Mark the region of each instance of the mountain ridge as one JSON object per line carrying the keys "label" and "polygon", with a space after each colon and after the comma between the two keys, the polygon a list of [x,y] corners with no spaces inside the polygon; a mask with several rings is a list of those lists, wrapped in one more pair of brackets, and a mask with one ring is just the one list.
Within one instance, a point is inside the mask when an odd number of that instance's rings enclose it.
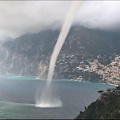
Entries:
{"label": "mountain ridge", "polygon": [[[94,81],[101,82],[101,80],[100,75],[96,75],[96,73],[83,73],[83,72],[76,69],[80,64],[82,61],[86,66],[90,62],[95,60],[96,58],[101,63],[105,65],[109,64],[115,57],[115,56],[120,54],[120,50],[119,45],[120,41],[119,38],[120,38],[118,34],[111,32],[104,31],[95,29],[90,29],[80,26],[73,26],[70,30],[70,31],[63,46],[61,51],[58,57],[53,78],[62,79],[77,79],[80,75],[84,76],[88,75],[88,78],[84,77],[82,78],[87,79],[91,77],[89,76],[97,76],[91,78],[90,81]],[[6,55],[3,61],[0,62],[1,66],[0,74],[1,73],[6,75],[6,71],[10,74],[18,75],[37,76],[41,78],[45,78],[47,77],[49,61],[55,44],[58,38],[60,31],[58,30],[52,30],[48,29],[48,30],[41,31],[40,33],[30,34],[26,34],[17,38],[13,41],[8,41],[3,44],[2,47],[5,51],[5,54],[9,53],[8,54],[8,56]],[[98,56],[102,56],[99,59]]]}

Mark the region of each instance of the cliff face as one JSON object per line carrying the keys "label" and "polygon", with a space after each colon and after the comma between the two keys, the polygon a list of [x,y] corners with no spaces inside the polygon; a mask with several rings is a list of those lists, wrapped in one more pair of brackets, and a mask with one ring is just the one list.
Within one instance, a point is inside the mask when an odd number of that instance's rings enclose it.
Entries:
{"label": "cliff face", "polygon": [[85,106],[85,110],[83,113],[81,110],[80,114],[74,119],[96,119],[94,118],[99,119],[120,119],[120,87],[118,87],[114,89],[109,89],[105,92],[101,93],[101,96],[94,102],[86,108]]}
{"label": "cliff face", "polygon": [[[88,66],[89,62],[93,62],[95,59],[99,59],[97,60],[104,65],[108,64],[114,59],[116,54],[120,55],[120,46],[119,48],[120,42],[120,36],[117,34],[110,32],[108,32],[97,30],[88,29],[80,26],[76,26],[72,27],[67,37],[63,47],[57,60],[54,76],[53,78],[66,79],[82,79],[82,78],[86,80],[98,82],[101,82],[101,77],[100,75],[90,71],[83,71],[86,69],[85,64],[88,70]],[[3,44],[0,47],[0,58],[0,75],[12,75],[37,76],[41,78],[46,78],[47,76],[48,68],[50,57],[57,39],[60,31],[58,30],[52,30],[48,29],[50,30],[45,30],[35,34],[27,34],[19,37],[12,41],[8,41]],[[77,68],[80,66],[82,66],[84,70],[81,70]]]}

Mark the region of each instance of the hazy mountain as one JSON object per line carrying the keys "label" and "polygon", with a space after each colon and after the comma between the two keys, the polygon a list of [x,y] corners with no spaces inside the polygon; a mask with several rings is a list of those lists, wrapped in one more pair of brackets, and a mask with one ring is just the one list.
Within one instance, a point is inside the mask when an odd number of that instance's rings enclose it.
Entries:
{"label": "hazy mountain", "polygon": [[[90,61],[92,61],[97,58],[102,64],[109,64],[116,54],[120,54],[120,46],[119,48],[120,41],[120,37],[118,33],[110,32],[103,31],[95,29],[90,29],[79,26],[75,26],[73,27],[72,27],[68,35],[60,54],[58,59],[57,62],[55,70],[54,78],[75,79],[82,74],[84,74],[82,72],[77,70],[76,67],[82,62],[86,64]],[[6,41],[1,47],[1,56],[3,56],[0,62],[0,74],[3,75],[10,75],[8,74],[17,75],[34,76],[38,76],[42,78],[46,78],[48,70],[48,67],[50,56],[52,52],[57,39],[60,31],[58,30],[52,30],[48,29],[43,31],[39,33],[31,34],[26,34],[17,38],[13,41]],[[94,75],[89,75],[94,77],[94,76],[99,80],[99,76]]]}

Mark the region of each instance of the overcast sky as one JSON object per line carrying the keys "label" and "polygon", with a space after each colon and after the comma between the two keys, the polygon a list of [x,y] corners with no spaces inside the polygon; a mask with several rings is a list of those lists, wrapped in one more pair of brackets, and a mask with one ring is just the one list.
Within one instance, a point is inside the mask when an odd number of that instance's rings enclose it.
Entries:
{"label": "overcast sky", "polygon": [[[65,16],[69,10],[72,3],[71,1],[8,1],[10,2],[4,1],[0,1],[0,40],[5,36],[17,37],[23,34],[27,33],[32,32],[32,33],[41,31],[42,30],[47,28],[56,29],[60,29],[64,21],[65,17]],[[108,29],[115,28],[119,28],[120,24],[120,2],[118,1],[85,1],[81,6],[74,20],[74,24],[78,24],[91,28]]]}

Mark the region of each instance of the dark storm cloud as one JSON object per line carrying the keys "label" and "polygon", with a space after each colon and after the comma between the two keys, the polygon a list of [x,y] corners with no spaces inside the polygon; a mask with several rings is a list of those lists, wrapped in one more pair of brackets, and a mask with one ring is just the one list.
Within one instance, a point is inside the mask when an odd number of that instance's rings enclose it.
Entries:
{"label": "dark storm cloud", "polygon": [[[8,1],[10,2],[4,1],[0,1],[0,36],[7,36],[16,37],[29,32],[38,32],[49,27],[52,29],[56,29],[60,28],[70,7],[72,2],[70,1]],[[76,17],[74,21],[74,24],[79,24],[88,27],[92,28],[109,29],[118,27],[120,23],[120,14],[119,16],[120,10],[120,2],[118,1],[85,1],[79,10]]]}

